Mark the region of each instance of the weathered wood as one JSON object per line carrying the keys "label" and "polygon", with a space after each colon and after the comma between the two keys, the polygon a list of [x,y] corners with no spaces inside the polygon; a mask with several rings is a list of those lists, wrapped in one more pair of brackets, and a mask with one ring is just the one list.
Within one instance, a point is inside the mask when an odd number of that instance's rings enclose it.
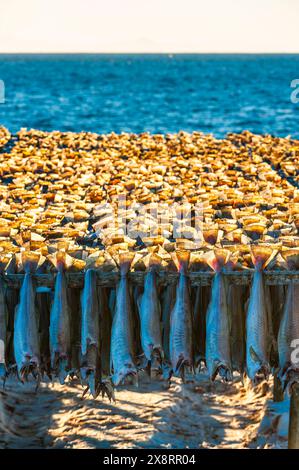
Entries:
{"label": "weathered wood", "polygon": [[[294,282],[299,282],[299,271],[268,271],[264,272],[266,285],[281,285],[288,284],[292,278]],[[254,270],[247,270],[245,271],[237,271],[225,272],[224,275],[228,277],[230,282],[237,285],[246,285],[250,284]],[[189,277],[191,286],[206,286],[211,284],[214,273],[209,271],[203,271],[199,272],[189,272]],[[114,271],[108,272],[97,271],[97,285],[105,287],[114,287],[119,277],[119,273]],[[84,284],[84,272],[68,272],[66,275],[68,286],[71,288],[82,288]],[[38,287],[54,287],[55,279],[55,273],[40,274],[40,273],[33,276]],[[160,271],[158,277],[158,283],[163,286],[176,283],[178,278],[178,272]],[[15,274],[5,273],[3,276],[4,280],[9,287],[18,289],[21,286],[24,274]],[[145,272],[140,271],[138,272],[129,272],[129,280],[135,285],[143,285]]]}
{"label": "weathered wood", "polygon": [[288,449],[299,449],[299,383],[295,383],[292,387],[291,399],[290,404],[290,417],[289,422],[288,443]]}

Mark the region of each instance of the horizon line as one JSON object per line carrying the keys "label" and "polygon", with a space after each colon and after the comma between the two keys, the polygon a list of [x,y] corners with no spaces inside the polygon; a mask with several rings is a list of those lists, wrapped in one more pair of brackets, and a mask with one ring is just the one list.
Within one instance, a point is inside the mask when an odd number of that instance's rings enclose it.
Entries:
{"label": "horizon line", "polygon": [[105,52],[71,51],[73,52],[67,51],[49,51],[45,52],[33,51],[9,52],[4,52],[0,51],[0,55],[129,55],[183,55],[299,55],[299,51],[295,52],[279,52],[275,51],[269,52],[270,51],[264,52],[263,51],[257,52],[205,52],[201,52],[193,51],[185,52],[161,51],[157,52],[153,51],[151,52],[147,51],[141,52],[140,51],[136,52],[135,51],[119,52],[114,51],[112,52],[107,51]]}

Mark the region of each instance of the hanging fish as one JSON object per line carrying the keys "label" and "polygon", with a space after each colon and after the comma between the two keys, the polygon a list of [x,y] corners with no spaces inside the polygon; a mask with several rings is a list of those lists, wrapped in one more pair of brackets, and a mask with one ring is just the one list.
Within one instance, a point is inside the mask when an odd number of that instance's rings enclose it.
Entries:
{"label": "hanging fish", "polygon": [[213,280],[211,291],[211,297],[207,312],[206,323],[206,361],[209,375],[211,380],[214,381],[218,374],[226,381],[232,380],[232,368],[230,342],[230,321],[227,303],[227,288],[223,273],[229,260],[231,254],[228,250],[222,249],[215,249],[214,252],[207,253],[207,262],[215,273]]}
{"label": "hanging fish", "polygon": [[186,368],[193,368],[193,339],[192,335],[193,323],[193,318],[189,284],[187,274],[190,253],[181,251],[176,253],[178,263],[179,279],[176,291],[176,300],[170,316],[170,327],[169,348],[172,367],[174,375],[179,375],[184,380]]}
{"label": "hanging fish", "polygon": [[120,279],[117,287],[116,298],[116,303],[112,326],[111,343],[111,369],[113,373],[112,379],[115,386],[119,385],[127,376],[137,376],[137,371],[134,359],[134,350],[133,345],[134,337],[132,313],[131,297],[129,287],[127,275],[134,258],[134,254],[130,253],[122,253],[119,255]]}
{"label": "hanging fish", "polygon": [[3,274],[5,270],[9,260],[5,258],[1,258],[0,261],[0,379],[4,384],[8,374],[7,361],[7,354],[8,332],[8,312],[5,295],[5,289],[4,285]]}
{"label": "hanging fish", "polygon": [[170,315],[175,303],[176,295],[176,285],[173,283],[171,283],[166,286],[162,295],[161,305],[162,311],[162,327],[163,343],[163,347],[164,359],[162,365],[162,369],[163,377],[168,380],[170,379],[172,371],[171,365],[170,352],[169,343],[170,345]]}
{"label": "hanging fish", "polygon": [[272,323],[270,315],[269,304],[269,300],[264,282],[263,271],[275,257],[278,252],[269,247],[256,245],[251,247],[251,251],[252,261],[255,267],[249,300],[246,322],[246,370],[248,376],[255,384],[262,375],[266,379],[270,373],[270,354],[273,343]]}
{"label": "hanging fish", "polygon": [[[295,380],[299,381],[299,360],[298,355],[294,354],[296,346],[298,349],[299,331],[299,283],[295,283],[292,277],[288,285],[286,298],[284,306],[282,319],[280,325],[278,336],[279,368],[279,377],[285,386],[293,384],[291,383]],[[286,262],[289,270],[299,270],[299,249],[292,249],[281,253]]]}
{"label": "hanging fish", "polygon": [[81,366],[80,370],[83,381],[87,383],[87,387],[90,391],[93,397],[96,398],[99,392],[98,388],[100,377],[100,315],[97,288],[97,275],[95,269],[88,269],[85,274],[84,283],[84,288],[81,295],[81,308],[82,312],[81,323]]}
{"label": "hanging fish", "polygon": [[65,274],[65,269],[69,268],[73,263],[73,259],[64,252],[58,252],[52,256],[49,256],[50,261],[53,263],[57,270],[55,284],[54,297],[51,308],[50,317],[50,342],[51,368],[56,376],[58,377],[61,384],[64,384],[66,378],[71,368],[71,342],[70,319],[70,312],[68,302],[67,284]]}
{"label": "hanging fish", "polygon": [[18,306],[16,308],[14,323],[14,352],[17,368],[18,376],[23,383],[30,373],[37,379],[37,388],[41,379],[40,364],[40,351],[37,313],[35,303],[35,290],[33,282],[32,275],[36,270],[38,266],[43,260],[40,254],[29,252],[23,252],[20,256],[20,264],[24,270],[25,274],[20,293],[20,298]]}
{"label": "hanging fish", "polygon": [[161,260],[158,255],[152,253],[148,259],[147,257],[148,264],[144,284],[144,291],[139,302],[139,310],[141,330],[141,343],[142,349],[148,364],[148,370],[150,371],[151,366],[156,359],[161,366],[161,364],[164,356],[162,342],[161,319],[161,307],[158,294],[157,283],[157,270],[159,270],[161,265]]}

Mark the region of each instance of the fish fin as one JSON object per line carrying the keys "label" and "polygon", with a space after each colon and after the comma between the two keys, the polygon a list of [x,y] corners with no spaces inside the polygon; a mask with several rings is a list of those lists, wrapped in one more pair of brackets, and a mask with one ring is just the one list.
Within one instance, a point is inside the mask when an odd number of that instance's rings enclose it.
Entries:
{"label": "fish fin", "polygon": [[176,253],[171,253],[172,257],[173,260],[177,268],[180,273],[186,273],[188,269],[190,257],[190,252],[181,250],[179,251],[174,252]]}
{"label": "fish fin", "polygon": [[83,391],[81,398],[82,401],[89,390],[89,386],[86,386],[86,387]]}
{"label": "fish fin", "polygon": [[259,357],[254,350],[252,346],[250,346],[249,352],[251,357],[254,362],[259,362],[257,363],[262,364],[262,362]]}
{"label": "fish fin", "polygon": [[126,252],[124,253],[119,253],[119,264],[120,274],[124,276],[125,275],[128,273],[133,262],[135,255],[135,253],[130,252]]}
{"label": "fish fin", "polygon": [[110,402],[112,402],[110,401],[116,402],[113,385],[110,380],[102,380],[98,385],[97,390],[97,394],[99,394],[101,393],[103,399],[106,395],[107,396]]}
{"label": "fish fin", "polygon": [[286,250],[281,252],[281,254],[284,260],[286,261],[288,269],[291,270],[298,270],[299,268],[299,249],[292,249],[290,250]]}
{"label": "fish fin", "polygon": [[87,381],[89,388],[91,394],[93,398],[96,398],[98,396],[96,384],[96,380],[95,371],[91,370],[93,371],[89,371],[87,379]]}
{"label": "fish fin", "polygon": [[252,245],[251,248],[251,255],[253,264],[256,269],[259,269],[264,270],[275,258],[278,253],[278,251],[272,247],[270,246],[256,245]]}

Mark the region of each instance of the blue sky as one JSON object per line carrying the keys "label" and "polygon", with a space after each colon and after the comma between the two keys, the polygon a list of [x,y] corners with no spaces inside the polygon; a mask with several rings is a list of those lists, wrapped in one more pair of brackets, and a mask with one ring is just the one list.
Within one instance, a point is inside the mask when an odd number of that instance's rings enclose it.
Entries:
{"label": "blue sky", "polygon": [[299,52],[299,0],[72,0],[1,0],[0,25],[0,52]]}

